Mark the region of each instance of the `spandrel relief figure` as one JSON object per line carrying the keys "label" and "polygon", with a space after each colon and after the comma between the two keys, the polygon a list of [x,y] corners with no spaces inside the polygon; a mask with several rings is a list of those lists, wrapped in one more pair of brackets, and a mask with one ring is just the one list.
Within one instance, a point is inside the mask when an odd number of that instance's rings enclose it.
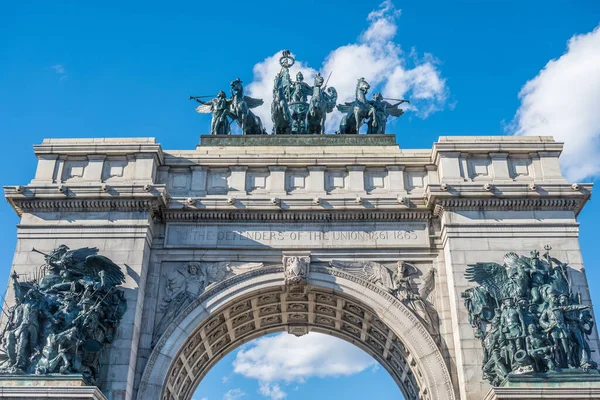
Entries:
{"label": "spandrel relief figure", "polygon": [[208,285],[222,281],[231,276],[256,268],[262,267],[263,263],[215,262],[191,262],[186,265],[165,275],[164,294],[160,308],[162,315],[154,330],[153,337],[153,345],[155,343],[173,320],[178,315],[203,293]]}
{"label": "spandrel relief figure", "polygon": [[425,276],[422,287],[422,291],[418,292],[412,280],[419,273],[418,269],[412,264],[402,261],[396,263],[395,272],[384,265],[373,261],[350,261],[334,260],[329,263],[331,267],[336,268],[360,277],[365,280],[380,286],[403,302],[407,307],[427,325],[432,333],[436,332],[438,324],[438,318],[437,313],[432,305],[425,299],[434,290],[434,284],[435,270],[431,269]]}
{"label": "spandrel relief figure", "polygon": [[115,287],[125,282],[125,277],[120,268],[109,259],[98,254],[97,248],[83,248],[72,250],[63,245],[44,255],[45,263],[39,270],[39,278],[21,282],[16,272],[12,275],[16,304],[9,312],[8,321],[3,330],[0,358],[0,373],[47,374],[57,373],[66,374],[74,373],[82,374],[89,384],[94,384],[98,376],[100,355],[106,344],[110,343],[126,310],[124,292]]}
{"label": "spandrel relief figure", "polygon": [[[568,265],[549,255],[551,248],[547,246],[543,259],[539,257],[539,252],[533,250],[528,257],[520,256],[513,252],[507,253],[503,259],[504,264],[488,263],[478,263],[468,267],[465,274],[468,281],[477,282],[480,286],[468,289],[463,294],[471,323],[475,329],[475,336],[480,338],[487,354],[491,354],[496,350],[504,353],[509,373],[532,373],[552,371],[564,368],[576,369],[583,372],[598,366],[591,358],[591,352],[585,336],[592,331],[593,323],[589,305],[581,305],[580,296],[573,293],[568,274]],[[499,385],[502,373],[490,374],[490,366],[484,363],[483,367],[484,375],[492,384]],[[502,335],[501,344],[492,340],[490,334],[497,331]]]}

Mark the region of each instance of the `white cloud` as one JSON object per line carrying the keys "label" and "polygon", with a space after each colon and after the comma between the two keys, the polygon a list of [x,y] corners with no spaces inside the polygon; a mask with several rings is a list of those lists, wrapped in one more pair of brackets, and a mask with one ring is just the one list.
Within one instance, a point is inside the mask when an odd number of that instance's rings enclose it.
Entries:
{"label": "white cloud", "polygon": [[590,33],[573,36],[568,42],[567,50],[560,58],[549,61],[536,77],[526,83],[519,93],[521,104],[512,122],[506,130],[517,135],[542,136],[551,135],[557,140],[565,143],[561,161],[563,172],[570,181],[580,181],[586,178],[600,176],[600,101],[600,26]]}
{"label": "white cloud", "polygon": [[63,74],[65,73],[65,69],[64,68],[61,64],[58,64],[53,66],[50,68],[54,69],[57,74]]}
{"label": "white cloud", "polygon": [[280,387],[278,384],[270,384],[266,382],[261,382],[259,386],[259,392],[264,396],[273,400],[279,400],[284,399],[287,395]]}
{"label": "white cloud", "polygon": [[[414,48],[407,56],[403,53],[401,47],[394,42],[397,31],[397,19],[400,14],[391,1],[386,0],[375,10],[369,14],[367,20],[369,24],[366,30],[360,35],[355,43],[345,45],[331,51],[321,66],[320,71],[324,77],[331,76],[328,86],[334,86],[338,93],[338,103],[353,100],[357,81],[360,77],[364,77],[371,86],[370,94],[381,90],[386,97],[397,98],[409,97],[412,103],[405,108],[412,111],[419,117],[424,118],[434,112],[442,109],[446,102],[448,92],[445,81],[438,70],[438,61],[432,56],[427,54],[421,58],[417,57]],[[254,80],[247,88],[250,96],[265,99],[265,104],[254,111],[260,116],[269,133],[272,127],[270,115],[273,81],[281,68],[278,62],[281,51],[254,66]],[[302,70],[306,82],[312,85],[316,70],[304,63],[298,62],[289,71],[293,78],[298,70]],[[334,132],[338,127],[342,115],[337,110],[328,115],[326,132]]]}
{"label": "white cloud", "polygon": [[254,341],[238,352],[233,363],[235,372],[248,378],[252,378],[268,383],[279,381],[292,382],[302,382],[311,377],[331,377],[356,374],[377,364],[375,360],[361,350],[349,343],[325,334],[313,333],[298,337],[285,333],[264,337]]}
{"label": "white cloud", "polygon": [[51,67],[57,74],[61,76],[60,79],[60,80],[64,80],[68,77],[66,75],[66,71],[62,64],[52,65]]}
{"label": "white cloud", "polygon": [[227,376],[223,376],[222,379],[222,383],[224,384],[228,382],[229,381],[229,377]]}
{"label": "white cloud", "polygon": [[247,394],[238,388],[235,389],[232,389],[225,393],[223,397],[223,400],[234,400],[239,399],[245,396]]}

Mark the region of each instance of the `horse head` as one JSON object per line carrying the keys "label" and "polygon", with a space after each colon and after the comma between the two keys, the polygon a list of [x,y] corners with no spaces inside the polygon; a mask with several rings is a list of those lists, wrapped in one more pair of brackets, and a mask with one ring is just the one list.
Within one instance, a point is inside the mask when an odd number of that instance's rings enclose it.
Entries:
{"label": "horse head", "polygon": [[359,98],[364,98],[370,88],[370,86],[366,80],[362,77],[358,80],[356,88],[356,97]]}
{"label": "horse head", "polygon": [[314,86],[316,87],[320,87],[322,86],[324,82],[324,78],[322,77],[320,73],[317,73],[314,80]]}
{"label": "horse head", "polygon": [[239,95],[243,94],[243,87],[242,82],[240,78],[236,78],[235,80],[230,83],[232,93],[235,95]]}

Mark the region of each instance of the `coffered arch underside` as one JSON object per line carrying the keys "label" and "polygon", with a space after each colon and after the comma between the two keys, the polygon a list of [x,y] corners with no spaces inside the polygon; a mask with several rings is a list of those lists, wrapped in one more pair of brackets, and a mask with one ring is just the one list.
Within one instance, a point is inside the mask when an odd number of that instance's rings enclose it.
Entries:
{"label": "coffered arch underside", "polygon": [[347,273],[329,268],[312,266],[306,286],[289,288],[284,285],[283,267],[266,267],[236,276],[209,288],[174,321],[156,344],[146,367],[138,393],[138,399],[188,400],[199,383],[213,365],[228,353],[245,342],[270,333],[285,331],[299,335],[312,331],[329,334],[354,344],[372,356],[389,372],[407,399],[455,399],[455,394],[448,368],[440,350],[422,322],[396,298],[379,287]]}

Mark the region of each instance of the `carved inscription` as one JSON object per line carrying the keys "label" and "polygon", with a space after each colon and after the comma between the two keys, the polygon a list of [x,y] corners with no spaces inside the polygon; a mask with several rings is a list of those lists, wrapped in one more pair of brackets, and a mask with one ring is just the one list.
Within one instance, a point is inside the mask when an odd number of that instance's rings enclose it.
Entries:
{"label": "carved inscription", "polygon": [[308,224],[194,224],[174,223],[167,226],[166,241],[166,247],[252,248],[261,247],[286,248],[370,248],[429,247],[429,242],[427,227],[425,223],[364,223],[360,225],[340,224],[319,225]]}

